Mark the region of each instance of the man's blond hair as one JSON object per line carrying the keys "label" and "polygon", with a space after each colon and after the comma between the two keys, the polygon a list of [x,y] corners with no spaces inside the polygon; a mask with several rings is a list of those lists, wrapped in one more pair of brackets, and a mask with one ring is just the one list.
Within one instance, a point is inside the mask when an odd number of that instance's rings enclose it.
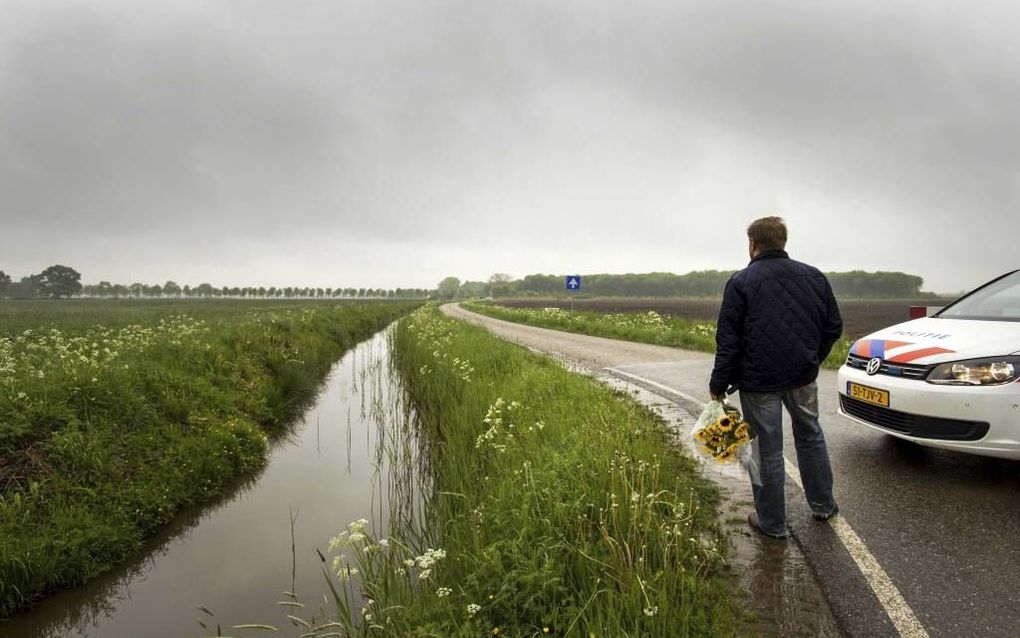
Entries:
{"label": "man's blond hair", "polygon": [[787,228],[783,219],[777,216],[770,216],[758,219],[752,222],[747,229],[748,238],[756,243],[760,250],[784,250],[787,240]]}

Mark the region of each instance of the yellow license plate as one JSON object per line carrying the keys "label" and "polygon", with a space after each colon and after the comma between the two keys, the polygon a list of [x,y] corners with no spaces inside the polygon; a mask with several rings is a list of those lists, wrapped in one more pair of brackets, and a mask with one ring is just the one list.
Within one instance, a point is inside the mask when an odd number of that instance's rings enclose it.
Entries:
{"label": "yellow license plate", "polygon": [[890,401],[890,395],[888,391],[857,384],[852,382],[847,382],[847,392],[850,397],[872,404],[885,407],[889,407]]}

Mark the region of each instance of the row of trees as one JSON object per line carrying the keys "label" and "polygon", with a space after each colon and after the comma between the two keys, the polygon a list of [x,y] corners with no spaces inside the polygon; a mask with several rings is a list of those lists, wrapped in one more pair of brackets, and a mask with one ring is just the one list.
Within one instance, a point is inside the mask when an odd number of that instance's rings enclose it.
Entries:
{"label": "row of trees", "polygon": [[924,296],[920,291],[923,281],[921,277],[898,272],[878,272],[851,271],[843,272],[826,273],[828,278],[837,296],[856,298],[880,297],[897,298],[903,298]]}
{"label": "row of trees", "polygon": [[186,285],[182,286],[173,281],[168,281],[164,284],[147,285],[140,283],[125,285],[102,281],[97,284],[83,286],[83,296],[106,298],[166,298],[173,297],[274,299],[279,298],[329,299],[352,298],[412,298],[417,299],[429,297],[430,291],[425,289],[399,288],[395,289],[365,288],[300,287],[296,286],[278,287],[217,287],[205,282],[195,286]]}
{"label": "row of trees", "polygon": [[14,282],[10,276],[0,270],[0,297],[19,298],[55,298],[80,296],[104,298],[239,298],[262,299],[293,298],[332,299],[346,298],[375,299],[381,298],[420,299],[429,297],[433,291],[419,288],[398,288],[394,289],[339,287],[335,288],[301,287],[296,286],[278,287],[217,287],[205,282],[195,286],[180,285],[173,281],[151,285],[140,283],[125,285],[102,281],[97,284],[82,285],[80,273],[66,266],[54,265],[35,275],[31,275]]}
{"label": "row of trees", "polygon": [[[82,286],[80,274],[72,268],[56,265],[16,282],[0,270],[0,297],[27,298],[54,298],[80,296],[107,298],[159,298],[174,297],[274,299],[279,298],[349,299],[382,298],[421,299],[433,297],[441,299],[532,296],[556,296],[565,294],[565,275],[532,274],[518,280],[505,273],[495,273],[486,281],[463,281],[453,276],[441,281],[435,290],[415,288],[379,289],[375,288],[255,287],[216,287],[208,283],[191,286],[168,281],[164,285],[136,283],[127,285],[102,282]],[[672,273],[616,274],[582,275],[583,296],[628,297],[703,297],[720,295],[732,271],[704,270],[680,275]],[[852,271],[826,273],[837,296],[864,298],[903,298],[929,296],[920,292],[923,278],[899,272],[877,272]]]}
{"label": "row of trees", "polygon": [[[582,275],[582,288],[579,294],[588,297],[708,297],[721,295],[725,286],[733,271],[703,270],[680,275],[672,273],[615,274],[598,274]],[[499,298],[527,296],[565,296],[565,275],[533,274],[517,279],[505,273],[495,273],[486,282],[470,281],[462,282],[455,277],[447,277],[438,286],[436,296],[443,299],[488,297]],[[855,298],[914,298],[932,296],[920,291],[924,279],[920,277],[899,272],[875,272],[852,271],[826,273],[837,296]]]}

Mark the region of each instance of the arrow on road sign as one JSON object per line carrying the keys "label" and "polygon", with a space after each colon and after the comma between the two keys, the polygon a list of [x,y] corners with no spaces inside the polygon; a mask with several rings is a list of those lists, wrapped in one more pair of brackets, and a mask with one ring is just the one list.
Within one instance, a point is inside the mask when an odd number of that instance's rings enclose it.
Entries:
{"label": "arrow on road sign", "polygon": [[581,287],[581,277],[578,275],[568,275],[566,278],[566,290],[579,290]]}

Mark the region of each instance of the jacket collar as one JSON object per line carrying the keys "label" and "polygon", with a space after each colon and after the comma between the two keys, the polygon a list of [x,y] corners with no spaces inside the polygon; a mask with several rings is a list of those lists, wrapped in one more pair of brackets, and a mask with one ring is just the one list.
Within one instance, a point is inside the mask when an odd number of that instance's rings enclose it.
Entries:
{"label": "jacket collar", "polygon": [[756,257],[752,259],[750,263],[753,263],[760,260],[780,258],[789,258],[788,254],[785,250],[777,249],[771,249],[760,252]]}

